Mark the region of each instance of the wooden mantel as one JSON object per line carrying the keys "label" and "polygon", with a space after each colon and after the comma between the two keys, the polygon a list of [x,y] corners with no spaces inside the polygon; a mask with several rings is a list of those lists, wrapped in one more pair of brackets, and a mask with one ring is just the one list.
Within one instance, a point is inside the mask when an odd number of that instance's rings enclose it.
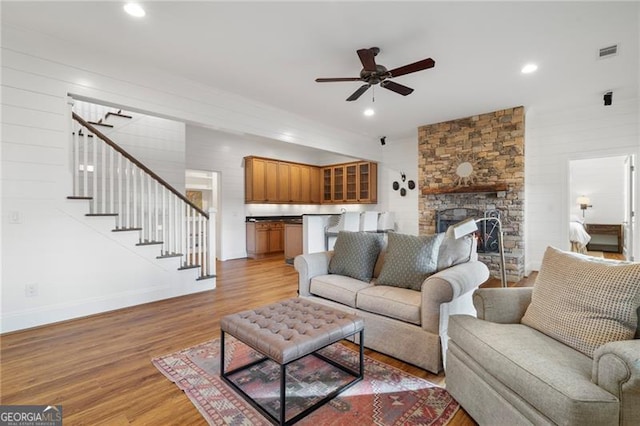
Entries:
{"label": "wooden mantel", "polygon": [[504,183],[497,183],[499,184],[485,185],[481,185],[458,187],[436,188],[422,188],[421,192],[424,195],[455,194],[485,193],[494,193],[506,191],[508,190],[508,185]]}

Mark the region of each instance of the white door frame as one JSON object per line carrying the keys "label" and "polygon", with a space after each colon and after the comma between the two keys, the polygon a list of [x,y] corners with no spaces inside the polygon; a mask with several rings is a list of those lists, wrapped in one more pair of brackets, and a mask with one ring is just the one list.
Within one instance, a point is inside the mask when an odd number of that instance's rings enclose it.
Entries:
{"label": "white door frame", "polygon": [[[565,240],[569,245],[569,222],[571,213],[571,209],[575,202],[570,196],[571,192],[570,165],[572,161],[594,159],[610,157],[628,157],[637,158],[638,153],[630,149],[616,149],[612,150],[594,151],[579,153],[574,153],[566,159],[565,168],[565,187],[563,188],[564,208],[563,218],[565,218],[565,222],[562,227],[564,230]],[[638,173],[633,173],[630,179],[633,179],[631,191],[634,192],[625,198],[630,201],[632,205],[625,206],[625,211],[629,211],[635,207],[635,200],[639,198],[637,192],[639,188],[638,183]],[[637,241],[637,237],[634,226],[629,231],[629,236],[631,240],[632,256],[637,259],[638,255],[637,251],[640,246]],[[624,192],[627,188],[621,188]]]}
{"label": "white door frame", "polygon": [[623,222],[624,226],[624,240],[623,253],[628,261],[634,261],[635,257],[634,253],[635,249],[635,243],[634,236],[636,235],[635,228],[635,203],[636,205],[635,188],[636,173],[635,166],[636,160],[634,155],[628,155],[625,160],[625,178],[627,187],[625,189],[626,194],[625,201],[625,221]]}

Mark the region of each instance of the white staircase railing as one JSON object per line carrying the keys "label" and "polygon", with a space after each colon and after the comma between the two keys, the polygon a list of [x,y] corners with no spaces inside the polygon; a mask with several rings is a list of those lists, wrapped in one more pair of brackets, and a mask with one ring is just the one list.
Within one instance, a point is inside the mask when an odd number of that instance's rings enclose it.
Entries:
{"label": "white staircase railing", "polygon": [[90,216],[114,216],[116,221],[116,231],[140,231],[139,245],[161,244],[160,257],[182,256],[181,269],[201,268],[199,280],[215,276],[215,227],[208,214],[188,200],[185,196],[81,117],[74,112],[72,116],[78,124],[73,134],[73,147],[74,193],[73,198],[90,198]]}

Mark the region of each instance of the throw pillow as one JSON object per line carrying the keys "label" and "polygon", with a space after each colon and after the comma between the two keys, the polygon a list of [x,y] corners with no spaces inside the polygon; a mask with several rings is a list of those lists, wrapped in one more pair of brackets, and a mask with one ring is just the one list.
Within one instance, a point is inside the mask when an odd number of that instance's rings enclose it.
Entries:
{"label": "throw pillow", "polygon": [[608,342],[613,341],[633,339],[638,322],[637,311],[640,306],[640,264],[601,260],[548,247],[545,253],[541,267],[533,288],[532,300],[521,321],[524,324],[540,331],[591,357],[596,348]]}
{"label": "throw pillow", "polygon": [[438,261],[437,270],[439,271],[461,263],[466,263],[471,259],[472,253],[475,247],[475,237],[471,235],[467,235],[457,239],[453,236],[453,228],[449,227],[444,235],[444,238],[438,252]]}
{"label": "throw pillow", "polygon": [[382,234],[362,232],[339,231],[334,247],[334,254],[330,261],[328,271],[331,274],[336,274],[348,276],[363,281],[367,282],[371,281],[376,260],[381,250],[383,237]]}
{"label": "throw pillow", "polygon": [[406,288],[420,291],[422,283],[428,276],[436,272],[439,248],[444,236],[444,233],[426,236],[416,236],[404,234],[389,233],[384,265],[377,280],[376,285],[383,285]]}

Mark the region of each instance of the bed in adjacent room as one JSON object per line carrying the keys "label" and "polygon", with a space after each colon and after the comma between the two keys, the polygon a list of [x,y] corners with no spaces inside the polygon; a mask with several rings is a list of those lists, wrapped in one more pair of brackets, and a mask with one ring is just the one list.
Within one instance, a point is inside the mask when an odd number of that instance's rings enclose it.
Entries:
{"label": "bed in adjacent room", "polygon": [[583,220],[576,216],[572,216],[570,220],[569,235],[571,246],[571,251],[584,254],[587,254],[587,250],[586,247],[590,240],[591,240],[591,236],[587,232],[585,228]]}

